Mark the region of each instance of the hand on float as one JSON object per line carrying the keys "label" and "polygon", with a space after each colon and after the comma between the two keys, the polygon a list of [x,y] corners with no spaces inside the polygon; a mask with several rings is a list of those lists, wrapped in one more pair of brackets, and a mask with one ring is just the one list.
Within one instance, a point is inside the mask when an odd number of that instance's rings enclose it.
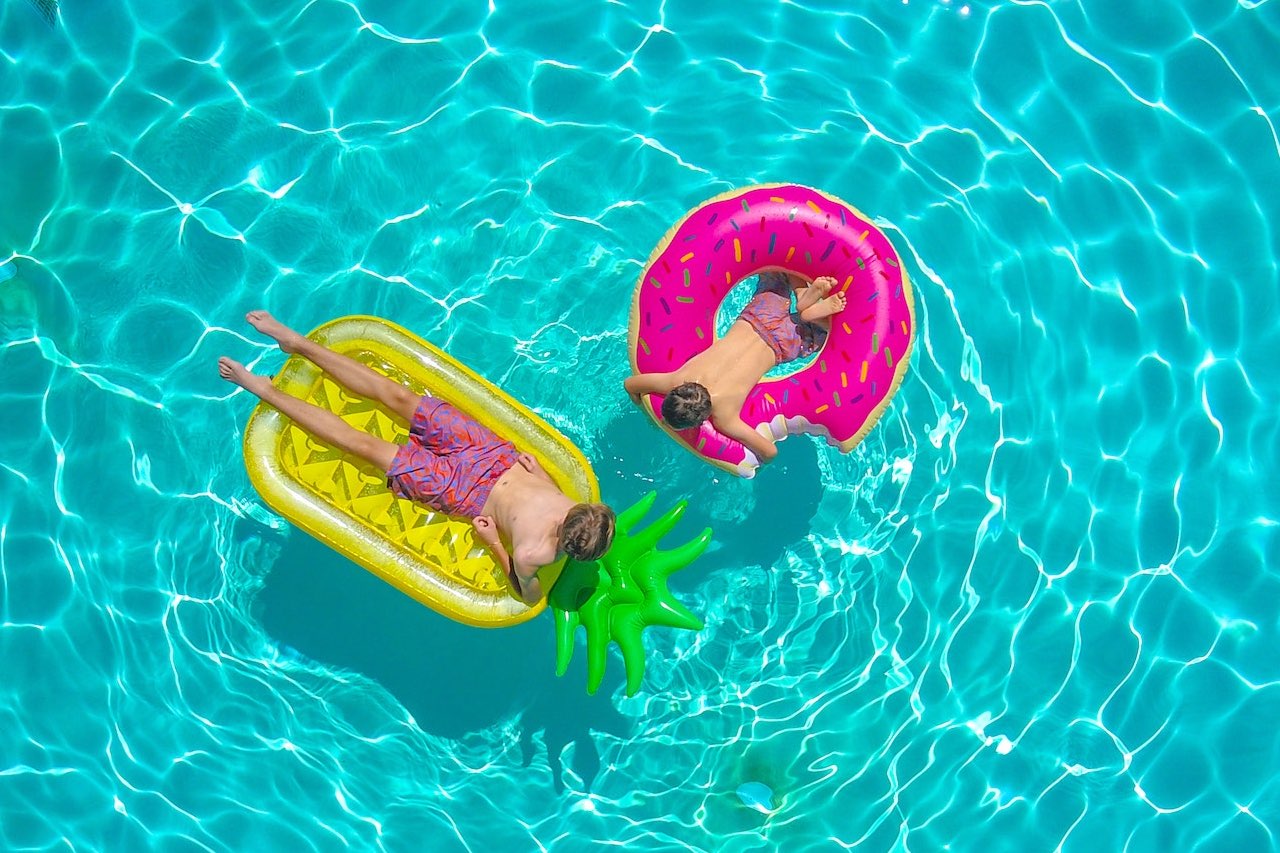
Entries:
{"label": "hand on float", "polygon": [[482,516],[473,517],[472,524],[474,529],[479,537],[486,543],[491,544],[498,539],[496,524],[492,516]]}
{"label": "hand on float", "polygon": [[533,455],[526,453],[520,453],[517,458],[518,463],[527,471],[539,477],[548,482],[553,482],[551,476],[541,466],[537,459]]}

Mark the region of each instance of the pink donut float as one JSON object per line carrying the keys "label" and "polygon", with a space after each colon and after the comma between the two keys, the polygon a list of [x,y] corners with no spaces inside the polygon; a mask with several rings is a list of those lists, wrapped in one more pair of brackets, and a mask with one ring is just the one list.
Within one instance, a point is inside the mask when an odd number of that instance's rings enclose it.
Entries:
{"label": "pink donut float", "polygon": [[[822,436],[845,453],[852,449],[877,422],[908,368],[913,341],[914,307],[910,281],[892,244],[863,214],[837,198],[801,185],[776,184],[755,186],[722,194],[693,209],[665,235],[646,263],[635,291],[629,334],[632,369],[638,373],[672,372],[713,343],[717,308],[737,282],[764,269],[781,269],[810,279],[830,274],[847,296],[847,308],[832,317],[830,333],[815,362],[788,375],[762,380],[747,397],[740,416],[757,430],[769,429],[775,440],[799,432]],[[646,395],[641,406],[662,429],[705,461],[746,478],[753,476],[759,461],[743,445],[718,433],[708,422],[690,430],[673,431],[661,420],[661,395]]]}

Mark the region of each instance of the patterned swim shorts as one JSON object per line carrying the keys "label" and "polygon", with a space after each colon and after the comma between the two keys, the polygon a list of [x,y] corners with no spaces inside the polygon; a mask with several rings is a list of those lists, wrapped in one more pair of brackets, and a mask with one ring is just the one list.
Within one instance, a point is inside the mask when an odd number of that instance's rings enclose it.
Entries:
{"label": "patterned swim shorts", "polygon": [[790,289],[785,275],[778,273],[764,273],[760,275],[756,294],[740,314],[739,319],[745,321],[773,351],[776,365],[809,355],[819,349],[826,339],[827,333],[825,329],[814,323],[799,321],[797,316],[790,311]]}
{"label": "patterned swim shorts", "polygon": [[518,454],[513,444],[499,436],[452,405],[438,398],[426,396],[420,400],[411,420],[409,440],[397,452],[388,471],[388,487],[398,496],[423,503],[446,514],[475,517],[479,515],[496,481],[516,463]]}

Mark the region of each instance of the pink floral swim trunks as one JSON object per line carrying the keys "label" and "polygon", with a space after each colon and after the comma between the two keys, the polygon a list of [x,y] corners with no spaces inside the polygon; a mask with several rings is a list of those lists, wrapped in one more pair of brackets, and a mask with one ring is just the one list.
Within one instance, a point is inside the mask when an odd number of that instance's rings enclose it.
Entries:
{"label": "pink floral swim trunks", "polygon": [[446,514],[478,517],[497,480],[516,463],[518,455],[515,446],[444,400],[424,395],[411,418],[409,441],[401,446],[387,472],[389,488],[398,496],[423,503]]}

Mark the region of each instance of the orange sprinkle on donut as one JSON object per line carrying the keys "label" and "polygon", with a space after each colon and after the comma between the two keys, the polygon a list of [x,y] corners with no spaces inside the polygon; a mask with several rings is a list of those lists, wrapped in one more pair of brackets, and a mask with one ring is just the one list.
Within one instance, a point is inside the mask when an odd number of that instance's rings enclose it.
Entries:
{"label": "orange sprinkle on donut", "polygon": [[865,382],[867,377],[868,367],[868,363],[865,359],[862,364],[860,378],[860,382]]}
{"label": "orange sprinkle on donut", "polygon": [[821,213],[821,208],[812,200],[807,200],[807,205],[816,212]]}
{"label": "orange sprinkle on donut", "polygon": [[735,262],[741,262],[742,258],[742,249],[740,239],[734,237],[734,250]]}
{"label": "orange sprinkle on donut", "polygon": [[681,257],[681,263],[686,263],[694,257],[694,252],[689,252]]}

